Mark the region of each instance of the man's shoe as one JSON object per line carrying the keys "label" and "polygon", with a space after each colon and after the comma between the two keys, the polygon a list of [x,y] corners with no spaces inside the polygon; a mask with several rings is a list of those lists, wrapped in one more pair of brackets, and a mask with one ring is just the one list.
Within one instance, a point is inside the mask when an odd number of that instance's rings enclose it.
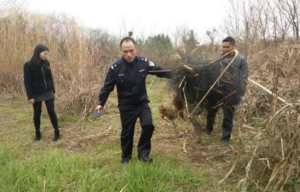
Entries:
{"label": "man's shoe", "polygon": [[123,165],[127,165],[128,164],[130,160],[128,159],[122,159],[122,163]]}
{"label": "man's shoe", "polygon": [[206,134],[211,135],[211,134],[213,130],[210,130],[206,129]]}
{"label": "man's shoe", "polygon": [[127,165],[131,159],[131,157],[122,157],[122,160],[121,161],[123,165]]}
{"label": "man's shoe", "polygon": [[221,144],[222,142],[222,146],[228,146],[229,142],[229,140],[222,140]]}
{"label": "man's shoe", "polygon": [[150,157],[146,155],[143,155],[139,154],[138,157],[138,159],[144,162],[145,162],[149,163],[153,161],[154,160]]}

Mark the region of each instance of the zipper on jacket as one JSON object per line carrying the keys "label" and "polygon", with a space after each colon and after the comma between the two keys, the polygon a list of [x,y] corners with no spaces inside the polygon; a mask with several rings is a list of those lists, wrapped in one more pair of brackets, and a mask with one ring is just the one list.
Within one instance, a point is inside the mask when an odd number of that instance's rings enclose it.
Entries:
{"label": "zipper on jacket", "polygon": [[43,77],[46,88],[46,92],[47,90],[47,84],[46,83],[44,71],[43,67],[41,67],[42,69]]}

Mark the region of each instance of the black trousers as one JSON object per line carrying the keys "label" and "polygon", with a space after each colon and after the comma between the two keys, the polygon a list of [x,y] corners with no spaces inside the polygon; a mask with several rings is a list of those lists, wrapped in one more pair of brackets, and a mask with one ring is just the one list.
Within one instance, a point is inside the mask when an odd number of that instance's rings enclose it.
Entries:
{"label": "black trousers", "polygon": [[[51,122],[55,131],[58,131],[58,122],[56,114],[54,108],[54,99],[49,100],[45,101],[47,109],[47,111],[49,115]],[[33,120],[34,120],[35,129],[37,132],[40,131],[40,127],[41,121],[40,119],[42,111],[42,102],[36,102],[33,104],[34,112],[34,116]]]}
{"label": "black trousers", "polygon": [[127,157],[132,157],[133,141],[134,133],[135,129],[135,125],[137,120],[137,118],[139,118],[142,129],[142,130],[138,145],[138,152],[139,154],[148,156],[150,154],[151,148],[151,139],[153,134],[154,128],[153,122],[152,121],[152,117],[151,110],[148,104],[146,103],[140,106],[136,107],[120,107],[120,114],[122,127],[121,136],[121,140],[122,158]]}
{"label": "black trousers", "polygon": [[[223,114],[224,114],[222,126],[222,140],[226,140],[228,141],[230,140],[233,124],[233,120],[235,109],[235,107],[234,106],[226,105],[222,105],[221,108],[223,108]],[[206,128],[207,132],[209,132],[213,131],[213,127],[215,120],[215,118],[219,108],[212,108],[215,107],[211,104],[210,104],[207,109],[207,117]]]}

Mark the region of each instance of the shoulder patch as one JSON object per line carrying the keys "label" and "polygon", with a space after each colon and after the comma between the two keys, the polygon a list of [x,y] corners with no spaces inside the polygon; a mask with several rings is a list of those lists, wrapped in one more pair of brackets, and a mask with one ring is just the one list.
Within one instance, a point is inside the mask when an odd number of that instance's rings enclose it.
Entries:
{"label": "shoulder patch", "polygon": [[146,58],[144,57],[143,57],[138,57],[138,60],[146,62],[150,61]]}
{"label": "shoulder patch", "polygon": [[151,61],[149,61],[149,66],[153,67],[154,66],[156,65]]}
{"label": "shoulder patch", "polygon": [[113,70],[119,66],[120,66],[120,62],[121,63],[120,60],[117,61],[109,67]]}

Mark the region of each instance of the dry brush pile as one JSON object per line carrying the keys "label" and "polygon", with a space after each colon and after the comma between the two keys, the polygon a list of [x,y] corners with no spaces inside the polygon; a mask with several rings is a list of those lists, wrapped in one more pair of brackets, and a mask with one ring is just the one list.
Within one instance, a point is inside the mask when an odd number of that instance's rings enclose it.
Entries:
{"label": "dry brush pile", "polygon": [[[295,191],[300,190],[300,170],[299,166],[300,156],[300,86],[300,45],[282,45],[276,54],[274,49],[270,48],[257,53],[248,59],[250,73],[245,101],[238,107],[237,116],[242,118],[237,120],[237,127],[244,127],[243,134],[255,139],[253,140],[244,140],[240,138],[241,144],[235,150],[240,162],[242,168],[236,171],[242,171],[238,175],[246,175],[240,180],[238,185],[241,191]],[[187,89],[188,85],[184,83],[184,79],[193,79],[186,82],[193,86],[197,80],[202,79],[197,76],[202,73],[195,73],[197,68],[190,65],[186,65],[178,68],[175,72],[180,77],[177,82],[178,90],[174,95],[172,103],[162,105],[160,111],[162,115],[172,121],[175,127],[177,119],[184,119],[194,127],[194,131],[201,132],[199,129],[204,124],[203,120],[199,119],[199,115],[205,110],[205,100],[195,111],[191,116],[191,111],[197,107],[196,104],[202,99],[197,97],[191,98],[191,94],[195,96],[197,92],[199,97],[207,96],[203,92],[199,94],[197,87],[193,87],[192,93]],[[225,179],[234,172],[238,160],[234,160],[233,165]],[[254,119],[261,119],[258,125]]]}

